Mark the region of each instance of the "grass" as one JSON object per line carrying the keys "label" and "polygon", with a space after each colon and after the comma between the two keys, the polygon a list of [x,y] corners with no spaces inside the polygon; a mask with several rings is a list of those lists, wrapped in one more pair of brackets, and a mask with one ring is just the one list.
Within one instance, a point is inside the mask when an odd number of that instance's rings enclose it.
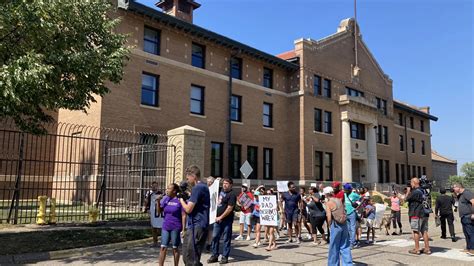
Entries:
{"label": "grass", "polygon": [[4,243],[0,249],[0,255],[11,255],[29,253],[53,251],[93,246],[135,240],[143,239],[151,237],[151,231],[148,229],[123,229],[101,228],[92,228],[90,229],[64,230],[38,231],[34,232],[10,233],[0,234],[0,243]]}

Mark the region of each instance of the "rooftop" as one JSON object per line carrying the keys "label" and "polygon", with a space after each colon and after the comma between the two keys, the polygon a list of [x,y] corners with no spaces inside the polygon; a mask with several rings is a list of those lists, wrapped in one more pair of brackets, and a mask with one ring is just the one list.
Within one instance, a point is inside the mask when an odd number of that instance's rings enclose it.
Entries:
{"label": "rooftop", "polygon": [[433,161],[445,162],[446,163],[457,164],[457,162],[456,160],[452,160],[438,153],[434,150],[432,150],[431,155]]}

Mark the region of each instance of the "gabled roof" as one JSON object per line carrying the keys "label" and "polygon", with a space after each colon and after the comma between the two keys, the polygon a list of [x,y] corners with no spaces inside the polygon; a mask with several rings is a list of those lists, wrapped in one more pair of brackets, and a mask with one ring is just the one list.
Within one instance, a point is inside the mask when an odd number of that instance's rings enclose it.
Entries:
{"label": "gabled roof", "polygon": [[456,160],[452,160],[438,153],[434,150],[432,150],[431,153],[431,157],[433,161],[437,161],[446,163],[457,164],[457,162]]}
{"label": "gabled roof", "polygon": [[214,43],[216,44],[232,50],[238,50],[243,54],[250,56],[268,63],[285,69],[294,71],[299,69],[298,65],[287,61],[244,44],[224,36],[190,23],[184,21],[142,4],[137,2],[134,0],[118,0],[118,7],[125,10],[150,17],[151,18],[166,26],[183,32]]}
{"label": "gabled roof", "polygon": [[394,104],[394,108],[408,112],[431,120],[436,121],[438,120],[438,118],[428,113],[422,111],[418,108],[414,106],[410,105],[394,99],[393,104]]}

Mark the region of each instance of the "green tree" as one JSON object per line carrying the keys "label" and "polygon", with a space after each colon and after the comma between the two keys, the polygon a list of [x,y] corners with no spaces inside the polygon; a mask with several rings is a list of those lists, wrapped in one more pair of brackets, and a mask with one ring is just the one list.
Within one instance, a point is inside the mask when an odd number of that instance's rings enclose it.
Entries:
{"label": "green tree", "polygon": [[468,162],[462,165],[460,170],[464,177],[473,178],[474,178],[474,162]]}
{"label": "green tree", "polygon": [[48,1],[8,0],[0,0],[0,119],[11,118],[20,129],[35,133],[45,132],[42,123],[53,121],[47,111],[56,111],[61,108],[84,111],[95,101],[94,96],[102,96],[110,90],[103,84],[107,81],[117,83],[122,79],[124,63],[128,57],[129,48],[125,46],[126,36],[113,31],[120,20],[111,17],[113,11],[109,2],[102,0],[52,0]]}
{"label": "green tree", "polygon": [[451,185],[455,183],[460,183],[468,187],[474,187],[474,162],[467,162],[461,166],[461,175],[450,176],[447,182]]}

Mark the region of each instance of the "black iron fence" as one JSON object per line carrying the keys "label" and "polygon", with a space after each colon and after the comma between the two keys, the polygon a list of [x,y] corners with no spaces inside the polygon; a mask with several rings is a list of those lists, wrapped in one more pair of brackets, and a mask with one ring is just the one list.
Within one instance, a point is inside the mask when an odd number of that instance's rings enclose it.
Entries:
{"label": "black iron fence", "polygon": [[[146,133],[115,129],[99,128],[81,125],[63,124],[46,125],[48,134],[39,136],[19,131],[10,123],[3,121],[0,127],[0,223],[35,223],[38,213],[38,196],[47,196],[46,219],[52,214],[56,218],[58,223],[88,221],[90,210],[98,210],[100,220],[123,219],[136,219],[145,218],[144,207],[144,197],[153,182],[157,182],[159,189],[164,190],[167,176],[174,176],[175,147],[167,144],[167,136],[163,133]],[[54,201],[56,206],[50,207]]]}

